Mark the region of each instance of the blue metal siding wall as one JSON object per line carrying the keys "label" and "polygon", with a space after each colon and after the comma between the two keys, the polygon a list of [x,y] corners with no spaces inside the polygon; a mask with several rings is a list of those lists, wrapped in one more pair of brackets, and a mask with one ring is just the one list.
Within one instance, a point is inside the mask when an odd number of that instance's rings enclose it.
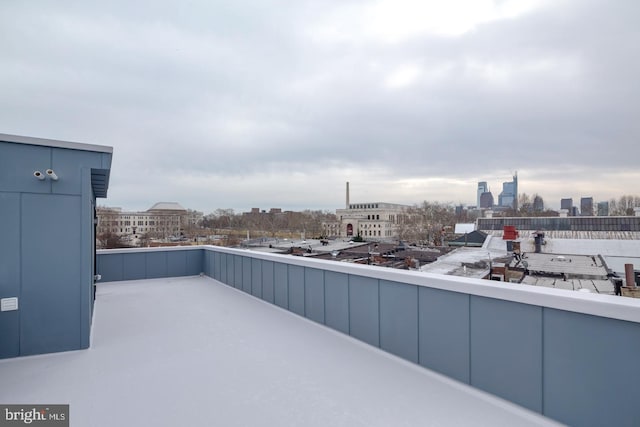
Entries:
{"label": "blue metal siding wall", "polygon": [[[54,192],[58,194],[81,194],[83,189],[83,184],[82,169],[77,167],[80,165],[84,168],[102,169],[102,156],[98,153],[91,153],[75,150],[52,148],[50,166],[58,176],[59,180],[52,183]],[[44,173],[47,167],[40,171]]]}
{"label": "blue metal siding wall", "polygon": [[[339,273],[316,267],[296,265],[257,258],[250,254],[236,255],[205,248],[212,270],[206,273],[232,286],[240,282],[240,290],[349,335],[413,362],[571,425],[603,425],[640,426],[640,414],[635,408],[635,391],[640,368],[635,359],[640,352],[640,324],[497,299],[379,279],[359,274]],[[115,255],[100,254],[100,265],[120,268],[109,258]]]}
{"label": "blue metal siding wall", "polygon": [[80,274],[80,348],[84,349],[90,347],[90,338],[94,300],[93,296],[94,270],[95,234],[94,223],[94,213],[95,199],[92,187],[91,169],[84,166],[81,170],[81,209],[80,213],[81,225],[80,265],[81,269]]}
{"label": "blue metal siding wall", "polygon": [[[3,242],[0,246],[0,298],[20,297],[20,291],[20,195],[16,193],[10,193],[0,192],[0,235]],[[0,312],[0,358],[17,357],[20,352],[20,324],[19,320],[20,310]],[[0,163],[2,163],[2,153],[0,153]]]}
{"label": "blue metal siding wall", "polygon": [[[0,297],[18,297],[19,310],[0,313],[0,358],[79,349],[89,346],[93,303],[93,250],[95,239],[93,228],[93,209],[96,200],[92,187],[92,169],[109,169],[112,155],[90,151],[0,141],[0,234],[5,244],[0,251]],[[44,175],[49,168],[53,169],[58,177],[55,181],[49,178],[38,180],[32,174],[37,170]],[[4,231],[4,226],[12,227]]]}
{"label": "blue metal siding wall", "polygon": [[33,177],[33,171],[38,170],[43,173],[51,166],[51,148],[19,144],[9,144],[0,142],[0,191],[5,192],[24,193],[47,193],[51,192],[51,181],[47,180],[43,181],[39,181]]}
{"label": "blue metal siding wall", "polygon": [[77,349],[81,348],[80,307],[81,285],[81,227],[81,197],[43,194],[21,194],[22,231],[21,253],[22,285],[20,302],[20,339],[21,355],[28,355]]}

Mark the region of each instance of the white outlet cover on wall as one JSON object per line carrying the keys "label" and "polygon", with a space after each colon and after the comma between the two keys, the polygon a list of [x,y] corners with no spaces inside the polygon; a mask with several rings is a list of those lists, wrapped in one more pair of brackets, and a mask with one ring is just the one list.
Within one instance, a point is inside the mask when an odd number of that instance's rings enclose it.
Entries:
{"label": "white outlet cover on wall", "polygon": [[4,312],[5,311],[13,311],[18,310],[18,298],[16,297],[12,297],[10,298],[6,298],[0,299],[0,311]]}

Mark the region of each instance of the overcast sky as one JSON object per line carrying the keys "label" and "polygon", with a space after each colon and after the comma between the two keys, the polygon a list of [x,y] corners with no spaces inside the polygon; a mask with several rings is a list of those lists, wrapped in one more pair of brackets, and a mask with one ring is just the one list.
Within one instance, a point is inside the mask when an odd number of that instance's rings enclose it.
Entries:
{"label": "overcast sky", "polygon": [[167,0],[47,1],[1,0],[0,5],[0,132],[114,146],[109,196],[99,204],[143,211],[158,201],[172,201],[207,213],[219,208],[337,209],[345,205],[345,181],[351,181],[351,202],[381,201],[414,204],[423,200],[475,204],[477,181],[487,181],[496,199],[503,183],[518,171],[520,192],[541,194],[549,207],[559,208],[560,197],[593,196],[596,202],[625,194],[640,194],[640,3],[636,0],[387,0],[265,1]]}

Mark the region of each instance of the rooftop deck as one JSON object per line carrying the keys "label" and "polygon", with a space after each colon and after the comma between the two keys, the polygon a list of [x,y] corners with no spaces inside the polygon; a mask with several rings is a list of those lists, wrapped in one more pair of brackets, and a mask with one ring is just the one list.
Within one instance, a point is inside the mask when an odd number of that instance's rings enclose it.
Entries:
{"label": "rooftop deck", "polygon": [[499,426],[556,425],[553,421],[482,391],[452,380],[268,303],[207,277],[179,277],[105,283],[98,286],[90,350],[0,360],[0,403],[69,403],[71,425],[82,426],[150,425],[159,426],[194,425],[294,425],[317,426],[482,425]]}

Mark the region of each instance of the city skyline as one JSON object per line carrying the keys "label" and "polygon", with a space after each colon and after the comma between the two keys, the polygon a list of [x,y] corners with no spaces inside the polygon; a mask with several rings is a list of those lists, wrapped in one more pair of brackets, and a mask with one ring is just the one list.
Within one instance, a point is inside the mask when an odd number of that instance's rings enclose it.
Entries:
{"label": "city skyline", "polygon": [[347,2],[263,2],[195,1],[185,5],[161,0],[132,3],[118,0],[98,4],[67,2],[3,2],[0,8],[2,68],[0,72],[0,129],[3,133],[114,146],[114,160],[108,205],[143,211],[158,201],[176,201],[189,208],[209,212],[221,207],[247,212],[251,207],[334,210],[343,206],[343,182],[352,182],[352,200],[412,204],[426,200],[475,206],[477,181],[487,181],[496,201],[502,185],[518,170],[519,193],[540,194],[549,208],[558,210],[561,198],[590,196],[597,202],[638,192],[640,89],[636,82],[640,67],[640,29],[636,22],[640,4],[630,0],[497,1],[453,0],[449,2],[407,0]]}

